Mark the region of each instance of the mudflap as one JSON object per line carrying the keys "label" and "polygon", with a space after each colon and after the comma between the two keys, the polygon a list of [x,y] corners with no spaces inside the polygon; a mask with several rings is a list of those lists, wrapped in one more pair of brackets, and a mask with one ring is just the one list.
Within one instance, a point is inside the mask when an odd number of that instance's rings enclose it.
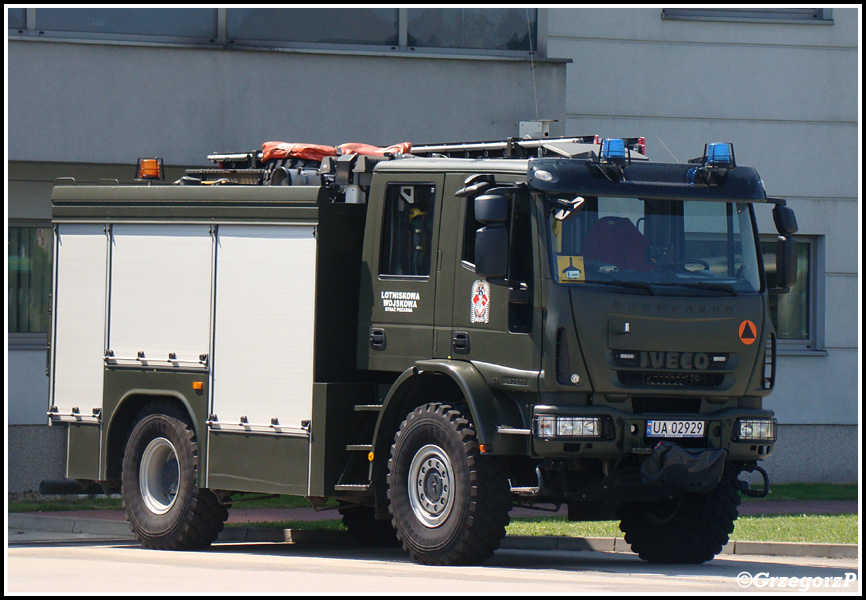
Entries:
{"label": "mudflap", "polygon": [[662,441],[653,448],[652,454],[645,459],[640,468],[640,478],[644,485],[671,488],[685,492],[706,493],[716,488],[721,480],[728,451],[724,449],[686,449],[672,442]]}

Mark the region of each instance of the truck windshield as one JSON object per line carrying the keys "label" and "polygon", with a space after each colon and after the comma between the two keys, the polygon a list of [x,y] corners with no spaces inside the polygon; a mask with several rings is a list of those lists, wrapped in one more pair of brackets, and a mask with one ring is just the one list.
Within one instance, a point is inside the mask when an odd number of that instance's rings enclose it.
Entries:
{"label": "truck windshield", "polygon": [[547,217],[554,279],[563,284],[578,286],[593,283],[637,288],[660,294],[672,291],[670,286],[733,295],[760,291],[761,281],[752,213],[749,204],[711,201],[683,201],[616,197],[550,198],[554,207]]}

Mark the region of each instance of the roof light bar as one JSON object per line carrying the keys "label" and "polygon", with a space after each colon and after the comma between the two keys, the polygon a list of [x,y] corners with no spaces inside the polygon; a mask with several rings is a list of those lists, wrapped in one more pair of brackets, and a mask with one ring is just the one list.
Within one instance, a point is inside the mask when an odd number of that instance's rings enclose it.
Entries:
{"label": "roof light bar", "polygon": [[624,139],[614,138],[606,138],[601,141],[601,147],[600,154],[602,159],[611,160],[626,159],[627,155],[626,144]]}
{"label": "roof light bar", "polygon": [[732,168],[736,167],[734,158],[733,143],[728,143],[714,142],[705,145],[703,161],[704,165],[721,168]]}

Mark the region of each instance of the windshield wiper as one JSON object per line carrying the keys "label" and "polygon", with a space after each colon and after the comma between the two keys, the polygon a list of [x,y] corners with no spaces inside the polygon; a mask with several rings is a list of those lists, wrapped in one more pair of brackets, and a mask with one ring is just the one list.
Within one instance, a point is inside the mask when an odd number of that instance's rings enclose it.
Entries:
{"label": "windshield wiper", "polygon": [[670,284],[688,288],[695,288],[713,291],[721,291],[729,293],[731,295],[735,296],[739,295],[736,289],[731,284],[717,283],[713,283],[702,281],[695,281],[697,282],[685,283],[674,283]]}
{"label": "windshield wiper", "polygon": [[656,295],[656,293],[649,283],[638,281],[626,281],[617,279],[606,281],[599,281],[595,283],[609,284],[624,287],[634,288],[649,291],[651,295]]}

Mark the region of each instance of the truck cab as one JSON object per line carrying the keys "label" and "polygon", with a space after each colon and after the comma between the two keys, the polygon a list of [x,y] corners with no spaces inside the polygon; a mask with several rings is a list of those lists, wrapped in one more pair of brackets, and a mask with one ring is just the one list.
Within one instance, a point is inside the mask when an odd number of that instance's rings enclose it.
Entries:
{"label": "truck cab", "polygon": [[[655,164],[622,140],[605,140],[580,158],[539,156],[520,160],[422,159],[381,163],[370,189],[361,284],[358,347],[359,368],[392,373],[383,404],[400,406],[405,415],[414,404],[452,394],[465,401],[485,455],[502,457],[512,493],[523,502],[567,503],[572,519],[624,514],[632,535],[650,539],[661,532],[646,534],[646,511],[680,498],[735,498],[746,485],[736,480],[741,471],[761,470],[756,462],[771,455],[776,422],[761,400],[771,392],[775,376],[775,334],[770,320],[754,205],[771,202],[780,234],[780,257],[791,259],[789,238],[797,223],[783,201],[768,199],[755,169],[736,166],[731,144],[708,144],[703,156],[683,165]],[[649,560],[706,559],[718,550],[681,543],[676,551],[642,539],[636,543]],[[790,265],[780,264],[781,286],[791,285]],[[414,385],[414,403],[400,393]],[[388,452],[389,440],[380,442],[377,452]]]}

